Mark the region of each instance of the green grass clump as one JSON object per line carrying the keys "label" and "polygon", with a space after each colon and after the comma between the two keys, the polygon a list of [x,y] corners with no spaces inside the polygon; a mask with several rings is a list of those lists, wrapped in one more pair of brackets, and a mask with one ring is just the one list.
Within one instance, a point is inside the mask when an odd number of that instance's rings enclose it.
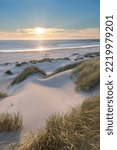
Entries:
{"label": "green grass clump", "polygon": [[72,108],[72,109],[64,115],[62,115],[56,114],[52,116],[47,120],[45,128],[27,137],[25,137],[18,147],[14,150],[99,150],[100,132],[100,105],[100,101],[98,95],[97,97],[93,97],[83,102],[83,103],[80,108],[79,106]]}
{"label": "green grass clump", "polygon": [[16,65],[14,66],[18,67],[22,67],[20,66],[24,65],[28,63],[26,62],[25,61],[20,63],[16,62]]}
{"label": "green grass clump", "polygon": [[33,74],[38,73],[43,74],[41,75],[46,76],[45,72],[40,69],[37,68],[37,67],[29,66],[31,67],[26,67],[28,68],[24,69],[24,71],[23,71],[12,81],[11,85],[17,84],[23,81],[29,76]]}
{"label": "green grass clump", "polygon": [[55,59],[51,58],[44,58],[40,60],[38,60],[38,63],[47,62],[51,62],[55,60],[71,60],[67,57],[63,57],[65,58],[59,58]]}
{"label": "green grass clump", "polygon": [[8,75],[13,75],[12,71],[8,70],[4,73]]}
{"label": "green grass clump", "polygon": [[39,59],[38,63],[45,62],[51,62],[55,59],[51,58],[44,58],[40,60]]}
{"label": "green grass clump", "polygon": [[99,57],[100,56],[100,52],[90,52],[92,53],[88,53],[83,56],[89,58]]}
{"label": "green grass clump", "polygon": [[6,93],[1,93],[0,91],[0,98],[4,98],[8,96],[7,95]]}
{"label": "green grass clump", "polygon": [[0,132],[6,132],[15,131],[22,128],[22,118],[19,113],[15,114],[6,113],[2,113],[1,115],[0,113]]}
{"label": "green grass clump", "polygon": [[99,85],[100,81],[100,62],[99,58],[97,58],[93,59],[87,60],[78,65],[74,70],[73,73],[75,75],[76,81],[76,89],[78,90],[82,90],[86,91],[91,89],[98,85]]}
{"label": "green grass clump", "polygon": [[15,66],[17,67],[21,67],[22,65],[19,63],[18,62]]}
{"label": "green grass clump", "polygon": [[56,70],[51,74],[48,76],[51,76],[59,73],[62,72],[75,68],[79,63],[72,63],[74,64],[69,64],[65,66],[61,67]]}

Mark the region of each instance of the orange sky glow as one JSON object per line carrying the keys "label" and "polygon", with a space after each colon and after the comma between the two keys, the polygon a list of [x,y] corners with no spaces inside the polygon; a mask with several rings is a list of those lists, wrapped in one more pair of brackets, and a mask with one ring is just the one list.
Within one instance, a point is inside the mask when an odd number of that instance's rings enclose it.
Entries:
{"label": "orange sky glow", "polygon": [[99,28],[94,28],[78,29],[63,29],[51,28],[35,27],[33,28],[29,28],[17,29],[17,30],[13,32],[9,32],[5,31],[6,32],[0,32],[0,39],[21,39],[19,40],[26,39],[35,39],[39,40],[38,39],[42,40],[47,39],[99,39],[100,35],[99,37]]}

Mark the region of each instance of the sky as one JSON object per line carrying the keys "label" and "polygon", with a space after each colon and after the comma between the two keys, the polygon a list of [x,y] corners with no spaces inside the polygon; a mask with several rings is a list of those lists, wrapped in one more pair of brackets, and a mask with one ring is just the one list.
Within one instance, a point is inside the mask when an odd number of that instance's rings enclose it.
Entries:
{"label": "sky", "polygon": [[0,0],[0,39],[68,39],[66,38],[73,39],[71,38],[78,39],[90,39],[95,38],[95,39],[99,38],[100,18],[100,0]]}

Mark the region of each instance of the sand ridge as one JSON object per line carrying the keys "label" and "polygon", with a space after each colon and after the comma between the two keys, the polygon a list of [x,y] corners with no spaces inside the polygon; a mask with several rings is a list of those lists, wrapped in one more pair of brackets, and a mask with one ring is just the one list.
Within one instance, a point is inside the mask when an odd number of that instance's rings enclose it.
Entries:
{"label": "sand ridge", "polygon": [[59,112],[61,113],[65,112],[72,106],[76,105],[80,103],[84,100],[85,96],[82,95],[84,94],[79,94],[75,92],[74,88],[74,84],[72,80],[71,79],[71,70],[70,70],[53,76],[47,79],[34,79],[33,81],[27,82],[26,82],[24,86],[20,87],[16,93],[15,93],[11,96],[6,98],[0,102],[0,113],[3,112],[10,112],[8,113],[15,112],[20,112],[20,113],[23,117],[23,130],[25,131],[34,130],[41,127],[44,123],[45,119],[47,119],[49,115],[55,113]]}

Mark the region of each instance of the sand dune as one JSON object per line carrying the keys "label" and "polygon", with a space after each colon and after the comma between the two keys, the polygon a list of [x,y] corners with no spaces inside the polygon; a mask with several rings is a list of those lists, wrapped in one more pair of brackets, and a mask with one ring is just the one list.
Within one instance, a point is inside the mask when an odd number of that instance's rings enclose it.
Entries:
{"label": "sand dune", "polygon": [[[33,64],[28,63],[25,65],[17,68],[15,63],[7,65],[4,64],[0,66],[0,92],[5,92],[10,96],[3,99],[0,99],[0,113],[4,112],[15,113],[20,112],[21,115],[23,119],[23,130],[22,128],[21,134],[17,132],[15,137],[14,133],[7,134],[1,133],[0,136],[0,145],[3,145],[10,142],[12,140],[19,140],[25,134],[38,129],[44,126],[45,121],[48,117],[50,115],[54,113],[64,113],[68,111],[71,107],[81,103],[84,99],[90,96],[99,94],[99,87],[97,87],[92,91],[87,93],[85,92],[76,92],[75,89],[75,85],[72,76],[72,70],[62,72],[45,79],[40,77],[38,74],[36,75],[29,76],[26,80],[19,84],[17,84],[11,87],[9,86],[13,79],[27,67]],[[67,51],[64,51],[69,55],[70,60],[54,60],[50,62],[46,62],[34,64],[33,65],[46,71],[46,73],[50,73],[54,71],[58,68],[67,64],[70,64],[74,62],[77,56],[75,53],[72,57],[73,52],[71,53]],[[7,70],[11,70],[14,74],[12,76],[4,74]],[[58,55],[58,52],[56,52],[56,55]],[[17,60],[15,57],[15,61]],[[91,51],[90,48],[89,51]]]}
{"label": "sand dune", "polygon": [[18,89],[18,91],[11,96],[6,98],[0,102],[0,113],[3,112],[20,112],[20,113],[23,117],[23,132],[34,130],[43,126],[45,119],[47,119],[49,114],[56,112],[61,112],[59,113],[65,112],[67,111],[69,107],[73,106],[80,103],[84,100],[85,96],[83,94],[77,93],[75,92],[74,88],[74,84],[72,80],[71,79],[71,71],[65,71],[67,72],[59,73],[60,74],[54,76],[47,79],[35,79],[31,82],[28,82],[23,86]]}
{"label": "sand dune", "polygon": [[58,88],[63,86],[69,83],[69,82],[73,84],[72,82],[74,82],[69,79],[73,76],[71,76],[72,69],[71,71],[67,71],[60,73],[57,74],[53,76],[46,79],[37,79],[33,82],[38,83],[44,85],[48,87],[53,87]]}

